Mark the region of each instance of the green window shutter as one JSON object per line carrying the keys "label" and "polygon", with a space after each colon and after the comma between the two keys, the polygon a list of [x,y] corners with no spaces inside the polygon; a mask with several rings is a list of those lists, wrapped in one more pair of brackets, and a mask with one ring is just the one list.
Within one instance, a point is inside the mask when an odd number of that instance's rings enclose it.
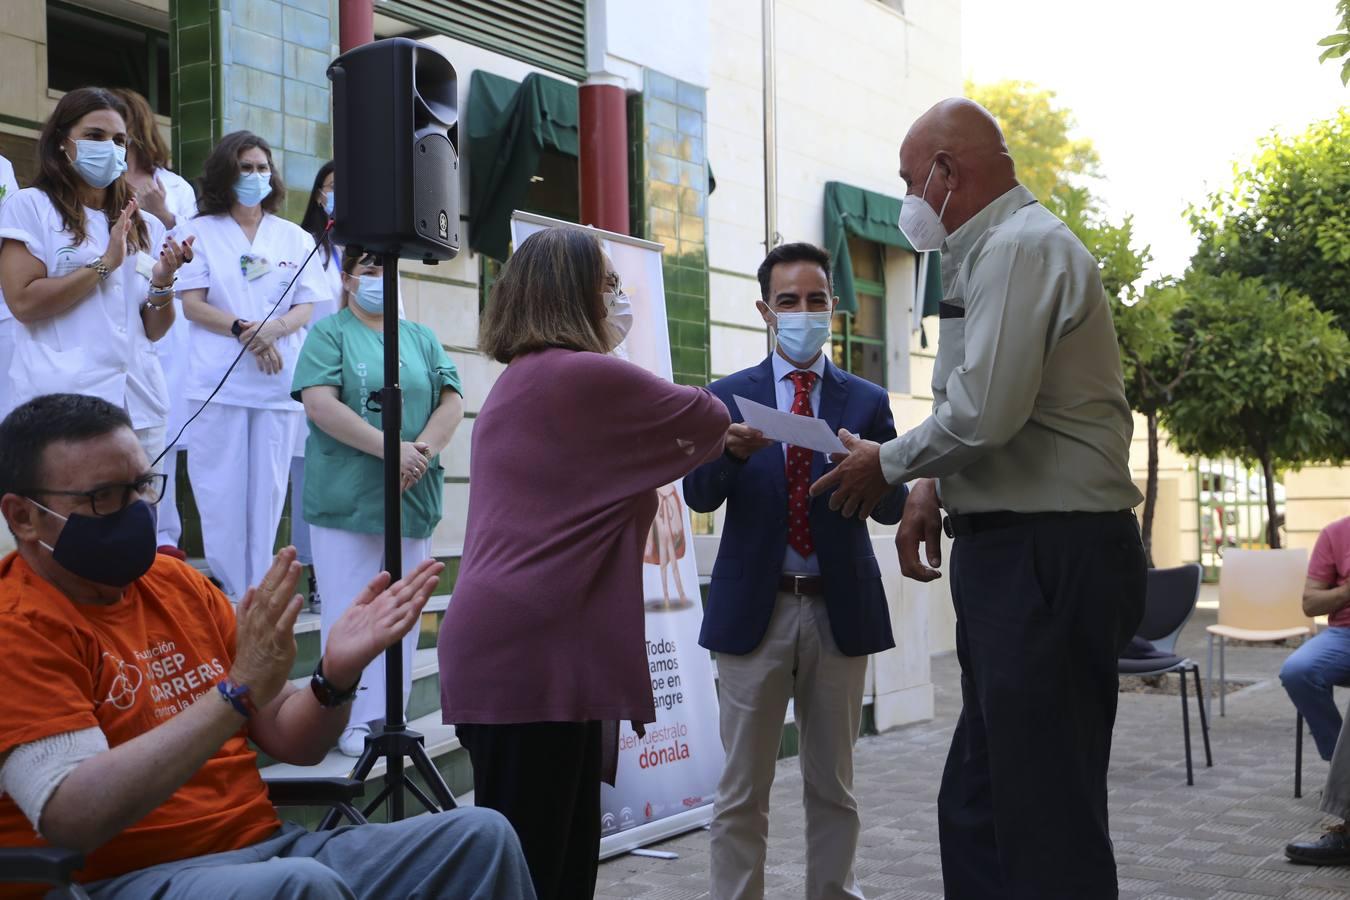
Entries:
{"label": "green window shutter", "polygon": [[585,0],[386,0],[377,4],[376,10],[381,14],[518,59],[577,80],[584,80],[587,74],[585,62]]}
{"label": "green window shutter", "polygon": [[[848,236],[853,235],[874,242],[912,251],[912,247],[898,227],[901,199],[834,181],[825,184],[824,213],[824,228],[825,244],[832,257],[834,287],[839,298],[838,311],[854,313],[858,308]],[[942,292],[939,253],[934,250],[930,257],[927,280],[921,301],[924,316],[937,314]]]}
{"label": "green window shutter", "polygon": [[[475,162],[470,168],[469,248],[504,262],[510,247],[510,217],[513,210],[530,208],[529,195],[532,177],[538,174],[546,151],[574,161],[579,153],[579,104],[577,86],[533,72],[519,82],[477,69],[470,77],[467,115],[468,157]],[[575,184],[575,173],[569,179]]]}

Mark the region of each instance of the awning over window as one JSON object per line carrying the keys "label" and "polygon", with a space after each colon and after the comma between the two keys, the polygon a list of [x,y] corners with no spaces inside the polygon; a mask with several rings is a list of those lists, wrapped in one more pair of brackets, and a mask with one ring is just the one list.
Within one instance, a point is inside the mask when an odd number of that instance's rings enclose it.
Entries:
{"label": "awning over window", "polygon": [[[866,240],[915,252],[898,227],[901,199],[834,181],[825,184],[824,211],[824,229],[825,245],[832,258],[834,287],[839,300],[838,310],[854,313],[858,307],[852,273],[852,264],[847,239],[850,233]],[[937,251],[930,254],[922,300],[923,316],[936,315],[942,295],[941,274]]]}
{"label": "awning over window", "polygon": [[579,155],[577,86],[533,72],[520,82],[479,70],[472,72],[467,111],[468,153],[470,161],[469,248],[504,262],[510,246],[510,218],[512,211],[523,206],[531,178],[538,173],[541,156],[546,149],[575,159]]}

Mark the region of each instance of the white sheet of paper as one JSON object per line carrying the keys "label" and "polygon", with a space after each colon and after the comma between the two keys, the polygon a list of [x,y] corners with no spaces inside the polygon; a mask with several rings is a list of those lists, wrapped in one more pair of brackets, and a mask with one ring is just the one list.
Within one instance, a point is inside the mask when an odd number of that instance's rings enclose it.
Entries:
{"label": "white sheet of paper", "polygon": [[758,430],[770,439],[824,453],[846,453],[846,448],[823,419],[782,412],[738,395],[732,395],[746,425]]}

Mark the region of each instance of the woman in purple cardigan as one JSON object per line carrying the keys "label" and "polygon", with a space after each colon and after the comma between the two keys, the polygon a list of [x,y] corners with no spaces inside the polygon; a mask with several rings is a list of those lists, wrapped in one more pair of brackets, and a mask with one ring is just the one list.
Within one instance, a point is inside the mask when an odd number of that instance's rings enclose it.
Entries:
{"label": "woman in purple cardigan", "polygon": [[453,724],[474,765],[475,804],[499,810],[511,821],[521,840],[539,899],[590,898],[594,891],[600,835],[600,783],[617,750],[617,721],[655,721],[645,647],[642,571],[644,547],[658,504],[656,491],[721,453],[729,419],[725,405],[706,390],[674,385],[609,354],[625,335],[627,302],[611,262],[589,233],[558,227],[537,232],[516,249],[493,287],[481,327],[480,349],[506,366],[474,421],[466,544],[460,572],[438,642],[443,721]]}

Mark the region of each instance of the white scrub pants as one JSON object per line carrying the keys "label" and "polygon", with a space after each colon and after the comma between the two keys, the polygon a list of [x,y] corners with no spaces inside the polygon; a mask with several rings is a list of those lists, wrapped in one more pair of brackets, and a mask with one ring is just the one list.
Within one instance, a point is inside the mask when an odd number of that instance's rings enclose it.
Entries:
{"label": "white scrub pants", "polygon": [[[165,429],[163,425],[135,429],[134,432],[147,457],[147,461],[153,464],[163,450],[166,437]],[[159,464],[151,466],[154,471],[164,471],[162,459]]]}
{"label": "white scrub pants", "polygon": [[181,516],[177,507],[176,484],[178,468],[184,449],[180,446],[168,451],[160,466],[167,476],[165,491],[159,505],[157,533],[157,545],[177,547],[181,538],[182,528]]}
{"label": "white scrub pants", "polygon": [[271,565],[278,526],[284,505],[296,418],[304,415],[299,411],[257,409],[211,402],[194,422],[189,437],[188,469],[201,521],[205,557],[211,572],[222,584],[224,592],[235,602],[241,601],[248,587],[258,584]]}
{"label": "white scrub pants", "polygon": [[[326,647],[330,629],[369,581],[383,569],[384,534],[365,534],[310,524],[310,532],[315,572],[323,601],[320,612],[321,624],[321,646]],[[353,703],[348,725],[370,724],[385,717],[385,661],[382,653],[363,672],[360,691]],[[431,539],[402,538],[402,562],[405,574],[431,555]],[[420,628],[416,625],[402,640],[403,662],[403,694],[405,715],[411,689],[413,657]]]}
{"label": "white scrub pants", "polygon": [[290,523],[291,543],[296,549],[298,562],[307,566],[312,566],[314,561],[311,547],[310,526],[304,518],[303,509],[304,477],[305,460],[303,456],[294,456],[291,461],[290,472]]}
{"label": "white scrub pants", "polygon": [[4,418],[13,409],[13,387],[9,374],[15,343],[15,331],[18,326],[16,320],[12,318],[0,319],[0,419]]}

